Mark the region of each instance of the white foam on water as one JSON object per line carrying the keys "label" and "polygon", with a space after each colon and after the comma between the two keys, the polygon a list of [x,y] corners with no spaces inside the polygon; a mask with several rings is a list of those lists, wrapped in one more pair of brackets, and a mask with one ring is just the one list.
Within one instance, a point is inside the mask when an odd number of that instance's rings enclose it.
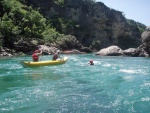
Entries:
{"label": "white foam on water", "polygon": [[124,76],[123,78],[128,81],[131,81],[135,78],[132,76]]}
{"label": "white foam on water", "polygon": [[140,100],[142,101],[150,101],[150,97],[145,97]]}
{"label": "white foam on water", "polygon": [[107,67],[111,67],[111,64],[105,64],[101,66]]}
{"label": "white foam on water", "polygon": [[134,91],[135,90],[129,90],[128,92],[129,96],[133,96],[135,94]]}
{"label": "white foam on water", "polygon": [[130,73],[131,74],[136,73],[136,70],[124,69],[118,70],[121,72]]}
{"label": "white foam on water", "polygon": [[140,86],[142,87],[146,87],[144,86],[149,87],[150,87],[150,83],[144,83],[144,84]]}
{"label": "white foam on water", "polygon": [[142,74],[143,75],[147,73],[143,70],[139,69],[136,70],[132,69],[121,69],[118,71],[131,74]]}

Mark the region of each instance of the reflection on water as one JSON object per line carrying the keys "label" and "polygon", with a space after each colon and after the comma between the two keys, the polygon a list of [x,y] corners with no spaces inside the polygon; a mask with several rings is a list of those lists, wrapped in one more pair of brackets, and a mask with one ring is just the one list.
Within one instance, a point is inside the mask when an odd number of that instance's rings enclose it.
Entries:
{"label": "reflection on water", "polygon": [[58,80],[66,77],[68,76],[63,76],[59,74],[51,73],[43,73],[45,74],[41,73],[28,73],[30,74],[25,74],[26,77],[28,77],[28,79],[37,80],[44,79],[47,78],[45,79],[53,81]]}

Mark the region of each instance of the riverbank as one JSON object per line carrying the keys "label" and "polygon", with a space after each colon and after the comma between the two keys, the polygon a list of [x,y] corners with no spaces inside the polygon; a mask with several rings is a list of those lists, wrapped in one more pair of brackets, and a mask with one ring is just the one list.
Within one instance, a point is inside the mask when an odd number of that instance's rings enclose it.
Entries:
{"label": "riverbank", "polygon": [[[33,46],[32,44],[33,48],[38,49],[43,51],[43,54],[53,53],[54,51],[58,49],[63,49],[61,50],[63,54],[82,54],[91,53],[95,52],[96,55],[107,56],[123,56],[140,57],[150,57],[150,27],[147,27],[144,32],[143,32],[141,36],[142,38],[142,42],[140,46],[136,48],[129,48],[125,50],[122,50],[119,46],[115,45],[107,47],[108,48],[103,48],[96,52],[93,48],[93,50],[89,47],[85,47],[81,46],[81,45],[77,40],[75,41],[77,46],[80,49],[70,49],[68,46],[67,50],[61,48],[53,47],[52,45],[52,47],[44,45],[39,45]],[[1,48],[0,51],[0,56],[5,56],[3,57],[8,56],[21,55],[25,54],[21,51],[19,52],[15,52],[15,50],[13,50],[6,48]],[[34,50],[30,48],[27,52],[28,55],[30,55],[32,54]],[[61,46],[63,46],[67,43],[62,43],[65,44]],[[71,42],[72,41],[68,42],[71,43]],[[70,35],[69,37],[71,37]],[[26,48],[28,48],[27,46]]]}

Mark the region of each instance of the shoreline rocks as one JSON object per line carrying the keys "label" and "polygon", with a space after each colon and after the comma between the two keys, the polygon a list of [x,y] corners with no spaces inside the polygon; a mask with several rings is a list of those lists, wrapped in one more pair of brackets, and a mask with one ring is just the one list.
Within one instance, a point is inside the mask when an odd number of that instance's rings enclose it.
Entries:
{"label": "shoreline rocks", "polygon": [[74,49],[72,50],[68,50],[62,51],[62,54],[86,54],[86,52],[82,52],[78,50]]}
{"label": "shoreline rocks", "polygon": [[[135,48],[129,48],[125,50],[123,50],[119,47],[115,45],[107,47],[108,48],[104,48],[95,53],[95,55],[108,56],[123,56],[140,57],[150,57],[150,26],[146,28],[144,32],[143,32],[141,36],[142,38],[142,43],[139,47]],[[89,49],[91,48],[81,47],[81,51],[80,51],[76,49],[66,50],[62,51],[62,54],[85,54],[89,52],[89,53],[93,51]],[[0,57],[11,56],[15,56],[20,55],[18,51],[18,53],[10,49],[6,48],[0,48]],[[39,45],[37,46],[36,44],[38,50],[43,50],[43,54],[46,55],[50,53],[52,53],[56,50],[57,50],[59,49],[55,47],[51,47],[44,45]],[[31,51],[30,50],[29,55],[33,53],[33,51]],[[26,48],[28,48],[27,46]]]}
{"label": "shoreline rocks", "polygon": [[124,56],[139,57],[150,57],[150,26],[146,28],[144,32],[143,32],[141,36],[142,38],[142,43],[139,47],[135,48],[129,48],[125,50],[122,50],[120,47],[116,46],[110,46],[106,48],[102,49],[94,54],[98,55],[107,56]]}

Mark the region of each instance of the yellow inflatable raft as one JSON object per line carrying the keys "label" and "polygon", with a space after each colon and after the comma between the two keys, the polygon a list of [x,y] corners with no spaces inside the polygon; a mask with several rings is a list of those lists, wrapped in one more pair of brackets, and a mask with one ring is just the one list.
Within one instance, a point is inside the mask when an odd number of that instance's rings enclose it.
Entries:
{"label": "yellow inflatable raft", "polygon": [[24,61],[20,61],[20,64],[24,67],[34,67],[45,66],[58,65],[66,63],[66,62],[68,58],[69,57],[64,57],[64,58],[56,60],[49,60],[45,61],[33,62]]}

